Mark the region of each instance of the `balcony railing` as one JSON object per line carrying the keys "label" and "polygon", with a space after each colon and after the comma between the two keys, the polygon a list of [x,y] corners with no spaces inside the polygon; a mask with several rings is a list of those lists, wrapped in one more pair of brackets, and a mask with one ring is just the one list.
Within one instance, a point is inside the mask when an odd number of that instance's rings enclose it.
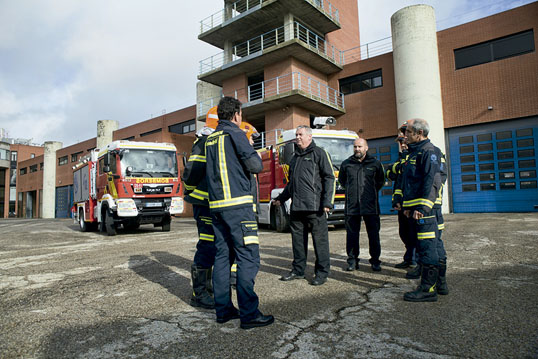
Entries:
{"label": "balcony railing", "polygon": [[243,43],[233,46],[231,53],[227,50],[200,61],[200,75],[210,72],[228,64],[254,54],[261,54],[265,51],[292,39],[296,39],[308,45],[311,50],[325,57],[330,61],[339,65],[343,65],[343,53],[324,39],[306,28],[298,22],[294,22],[293,30],[283,26],[270,31]]}
{"label": "balcony railing", "polygon": [[[293,72],[288,74],[248,86],[247,88],[238,89],[234,91],[233,96],[242,101],[248,103],[255,101],[263,100],[275,96],[283,95],[294,91],[301,91],[302,95],[332,107],[340,108],[344,108],[344,95],[337,90],[333,89],[317,80],[304,74],[297,72]],[[205,116],[210,108],[218,104],[220,97],[209,99],[202,101],[198,104],[198,116]]]}
{"label": "balcony railing", "polygon": [[381,55],[392,51],[392,42],[391,37],[387,37],[373,42],[346,50],[342,52],[343,56],[343,64],[347,64],[358,61]]}
{"label": "balcony railing", "polygon": [[[247,11],[259,6],[267,0],[239,0],[232,4],[227,17],[225,8],[200,21],[200,34],[201,34],[221,25],[226,20],[232,19]],[[317,8],[334,21],[339,23],[339,10],[335,7],[327,0],[303,0]]]}

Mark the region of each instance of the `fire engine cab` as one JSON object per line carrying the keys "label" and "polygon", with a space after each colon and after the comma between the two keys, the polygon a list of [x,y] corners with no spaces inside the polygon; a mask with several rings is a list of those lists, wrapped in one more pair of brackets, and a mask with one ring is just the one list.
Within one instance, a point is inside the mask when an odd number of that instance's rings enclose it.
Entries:
{"label": "fire engine cab", "polygon": [[93,150],[74,167],[73,178],[74,199],[73,216],[83,232],[99,226],[100,231],[105,232],[109,235],[115,235],[117,228],[121,225],[127,229],[136,229],[142,224],[151,224],[162,227],[163,231],[170,231],[171,215],[183,213],[182,185],[180,179],[176,148],[173,144],[123,141],[114,141],[104,148]]}
{"label": "fire engine cab", "polygon": [[[258,175],[259,191],[259,208],[258,221],[262,224],[267,224],[279,232],[283,232],[289,230],[289,216],[291,205],[291,199],[277,207],[272,204],[271,200],[279,195],[289,181],[288,174],[289,162],[295,151],[295,129],[280,131],[276,135],[276,144],[258,150],[262,157],[263,169]],[[342,186],[337,181],[339,168],[342,162],[353,154],[353,143],[359,136],[355,132],[347,130],[333,130],[317,128],[312,130],[313,139],[317,146],[322,147],[330,154],[334,168],[336,183],[336,188],[334,206],[328,217],[328,223],[334,225],[343,225],[345,218],[344,214],[345,204],[345,192]],[[327,124],[335,124],[334,117],[319,117],[314,120],[315,127],[323,127]]]}

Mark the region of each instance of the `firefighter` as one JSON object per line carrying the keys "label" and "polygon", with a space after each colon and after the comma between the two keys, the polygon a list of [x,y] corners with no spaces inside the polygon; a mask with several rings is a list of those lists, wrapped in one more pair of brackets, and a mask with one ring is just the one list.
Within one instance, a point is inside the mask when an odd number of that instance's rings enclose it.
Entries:
{"label": "firefighter", "polygon": [[424,119],[413,119],[408,121],[405,135],[409,149],[409,156],[403,164],[401,180],[399,180],[398,187],[402,195],[402,208],[406,216],[413,219],[412,224],[413,233],[417,239],[417,248],[421,265],[421,281],[416,290],[404,294],[404,300],[416,302],[437,301],[437,283],[439,279],[440,259],[447,258],[439,234],[436,212],[432,209],[442,189],[442,181],[441,166],[442,152],[428,140],[429,126]]}
{"label": "firefighter", "polygon": [[399,150],[399,160],[389,166],[386,172],[386,178],[394,182],[393,189],[393,208],[397,211],[399,230],[399,235],[406,249],[402,262],[395,265],[395,268],[415,268],[417,264],[415,256],[416,248],[416,237],[412,235],[411,228],[411,220],[404,215],[401,206],[401,191],[396,194],[398,178],[401,174],[401,168],[408,155],[408,150],[405,135],[405,130],[408,123],[404,123],[398,130],[398,136],[396,140],[398,142]]}
{"label": "firefighter", "polygon": [[[251,191],[251,174],[260,172],[263,168],[261,158],[250,144],[244,133],[239,127],[242,121],[241,102],[231,97],[225,97],[220,100],[217,110],[219,121],[216,131],[208,137],[205,148],[209,201],[215,235],[216,254],[213,277],[213,285],[217,323],[225,323],[230,320],[240,318],[241,328],[248,329],[272,324],[275,318],[271,315],[264,315],[258,310],[259,300],[254,290],[254,281],[260,266],[259,246],[257,226],[253,209],[253,197]],[[237,266],[237,299],[239,310],[232,303],[230,287],[230,267],[235,259]]]}
{"label": "firefighter", "polygon": [[209,135],[214,132],[218,119],[216,113],[216,106],[206,114],[206,126],[197,132],[195,141],[193,144],[191,154],[183,172],[182,179],[184,183],[184,200],[192,204],[193,210],[193,215],[197,224],[199,239],[196,247],[196,251],[191,269],[191,275],[193,288],[190,301],[190,305],[194,307],[200,307],[208,309],[214,309],[215,305],[211,287],[212,273],[212,268],[214,264],[216,251],[214,240],[214,234],[209,207],[207,184],[205,176],[205,143]]}

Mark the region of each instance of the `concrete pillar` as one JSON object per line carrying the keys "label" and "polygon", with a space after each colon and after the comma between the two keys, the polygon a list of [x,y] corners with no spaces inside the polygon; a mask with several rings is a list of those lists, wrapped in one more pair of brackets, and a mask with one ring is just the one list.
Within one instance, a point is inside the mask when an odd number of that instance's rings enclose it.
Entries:
{"label": "concrete pillar", "polygon": [[97,123],[97,131],[96,148],[103,149],[107,145],[113,141],[113,132],[119,129],[119,122],[112,120],[99,120]]}
{"label": "concrete pillar", "polygon": [[225,65],[233,61],[233,51],[234,51],[233,47],[233,43],[229,40],[225,40],[224,44],[223,59],[223,65]]}
{"label": "concrete pillar", "polygon": [[284,41],[286,41],[290,40],[294,38],[294,19],[292,13],[288,13],[284,15]]}
{"label": "concrete pillar", "polygon": [[61,149],[63,145],[61,142],[49,141],[44,143],[44,158],[43,165],[44,163],[43,174],[43,209],[42,218],[55,218],[55,205],[56,183],[56,172],[57,158],[56,154],[57,150]]}
{"label": "concrete pillar", "polygon": [[[203,117],[203,121],[205,121],[205,117],[210,108],[217,105],[219,101],[222,96],[222,88],[207,82],[202,81],[198,81],[196,88],[197,93],[196,108],[196,117]],[[200,123],[197,120],[197,130],[205,125],[204,123]]]}
{"label": "concrete pillar", "polygon": [[[446,154],[443,114],[441,91],[439,63],[439,56],[437,44],[437,33],[434,8],[427,5],[414,5],[402,9],[393,14],[391,18],[391,24],[393,48],[393,56],[398,126],[408,120],[415,118],[425,119],[430,125],[429,137],[433,144],[437,146]],[[448,212],[448,189],[444,190],[443,212]]]}

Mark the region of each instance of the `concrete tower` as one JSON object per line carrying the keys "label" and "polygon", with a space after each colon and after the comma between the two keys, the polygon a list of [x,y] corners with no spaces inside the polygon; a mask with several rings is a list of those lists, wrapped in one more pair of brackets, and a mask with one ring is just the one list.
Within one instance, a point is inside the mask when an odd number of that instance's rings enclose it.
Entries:
{"label": "concrete tower", "polygon": [[97,134],[96,147],[100,149],[104,148],[107,145],[113,141],[113,132],[119,129],[119,122],[112,120],[99,120],[97,123]]}
{"label": "concrete tower", "polygon": [[57,158],[56,151],[62,148],[63,144],[60,142],[48,141],[44,143],[43,180],[43,196],[42,200],[43,206],[43,212],[42,214],[43,218],[55,218],[56,173]]}
{"label": "concrete tower", "polygon": [[[414,5],[398,10],[391,18],[391,24],[393,48],[393,56],[398,125],[413,118],[421,118],[427,120],[430,126],[429,139],[446,154],[439,63],[435,15],[434,9],[427,5]],[[444,190],[443,212],[448,212],[448,205],[447,190]]]}

